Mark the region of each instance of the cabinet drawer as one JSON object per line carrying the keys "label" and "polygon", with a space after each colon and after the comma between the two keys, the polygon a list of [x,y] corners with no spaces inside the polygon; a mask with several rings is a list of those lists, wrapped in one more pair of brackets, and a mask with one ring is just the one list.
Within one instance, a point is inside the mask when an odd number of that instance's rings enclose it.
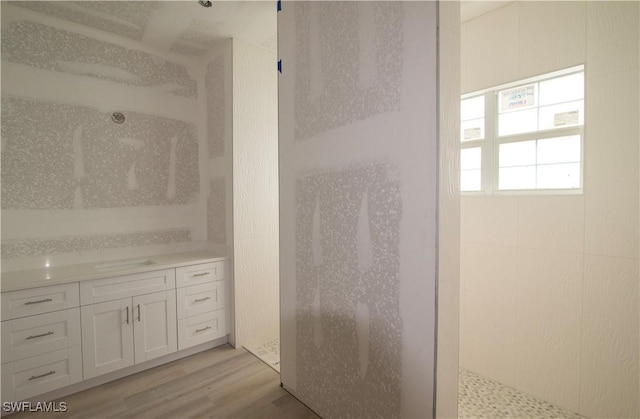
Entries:
{"label": "cabinet drawer", "polygon": [[71,309],[17,319],[2,322],[2,364],[62,349],[81,344],[80,325],[80,315],[79,308]]}
{"label": "cabinet drawer", "polygon": [[74,346],[68,348],[9,363],[2,366],[2,401],[15,401],[22,400],[78,382],[82,380],[81,346]]}
{"label": "cabinet drawer", "polygon": [[226,335],[225,324],[225,311],[223,309],[178,320],[178,349],[181,350],[222,337]]}
{"label": "cabinet drawer", "polygon": [[223,261],[210,263],[194,265],[176,268],[176,286],[179,288],[203,283],[223,280],[225,276],[225,262]]}
{"label": "cabinet drawer", "polygon": [[179,319],[220,309],[224,307],[224,281],[217,281],[208,283],[177,289],[177,313]]}
{"label": "cabinet drawer", "polygon": [[79,302],[78,283],[73,283],[8,292],[2,293],[1,297],[2,305],[1,311],[2,315],[2,320],[8,320],[28,316],[72,308],[79,306]]}
{"label": "cabinet drawer", "polygon": [[161,270],[120,276],[80,282],[80,299],[81,305],[85,305],[115,300],[128,297],[173,289],[175,288],[175,269]]}

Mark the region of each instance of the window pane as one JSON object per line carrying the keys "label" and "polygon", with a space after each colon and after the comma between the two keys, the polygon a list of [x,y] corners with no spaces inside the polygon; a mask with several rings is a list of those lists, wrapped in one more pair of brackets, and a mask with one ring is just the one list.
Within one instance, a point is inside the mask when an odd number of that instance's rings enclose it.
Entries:
{"label": "window pane", "polygon": [[475,147],[473,148],[466,148],[461,150],[461,170],[474,169],[481,169],[481,147]]}
{"label": "window pane", "polygon": [[557,163],[580,162],[581,158],[581,143],[579,134],[578,135],[570,136],[538,140],[537,145],[537,163],[542,164]]}
{"label": "window pane", "polygon": [[539,110],[539,126],[540,130],[549,129],[553,129],[580,125],[584,124],[584,101],[576,101],[561,104],[542,107]]}
{"label": "window pane", "polygon": [[532,84],[503,90],[499,92],[499,107],[500,113],[514,111],[527,108],[535,107],[537,104],[537,83]]}
{"label": "window pane", "polygon": [[528,141],[500,144],[499,147],[499,168],[516,166],[535,165],[536,163],[536,145],[534,140]]}
{"label": "window pane", "polygon": [[584,98],[584,73],[582,72],[541,82],[540,83],[540,87],[539,100],[540,106],[578,100]]}
{"label": "window pane", "polygon": [[467,121],[461,123],[462,128],[461,135],[461,142],[482,139],[484,138],[484,118]]}
{"label": "window pane", "polygon": [[481,191],[481,170],[477,169],[473,169],[471,170],[462,170],[461,173],[461,186],[460,184],[461,191]]}
{"label": "window pane", "polygon": [[538,166],[537,175],[537,187],[540,189],[563,189],[580,188],[580,163],[570,163],[568,164],[558,164]]}
{"label": "window pane", "polygon": [[484,118],[484,106],[485,100],[484,95],[482,95],[467,99],[461,101],[461,121],[466,121],[471,119]]}
{"label": "window pane", "polygon": [[[583,70],[561,76],[546,75],[509,87],[495,88],[477,96],[461,99],[461,124],[460,185],[462,191],[481,191],[491,183],[501,191],[526,191],[556,189],[576,189],[581,187],[583,141],[580,128],[585,125],[585,79]],[[482,167],[483,154],[488,152],[498,158],[497,167]],[[491,109],[485,107],[485,101],[492,102]],[[543,77],[554,77],[544,81]]]}
{"label": "window pane", "polygon": [[538,108],[502,114],[499,115],[499,136],[504,136],[536,131],[538,128]]}
{"label": "window pane", "polygon": [[523,166],[519,167],[499,168],[499,190],[535,189],[536,181],[536,166]]}

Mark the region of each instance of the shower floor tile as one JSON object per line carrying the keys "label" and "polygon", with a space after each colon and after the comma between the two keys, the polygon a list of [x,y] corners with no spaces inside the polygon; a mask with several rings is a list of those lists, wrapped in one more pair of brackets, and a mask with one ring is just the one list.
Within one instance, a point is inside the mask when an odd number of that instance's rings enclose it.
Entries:
{"label": "shower floor tile", "polygon": [[[546,419],[557,418],[582,419],[586,418],[507,386],[469,371],[461,369],[459,375],[458,414],[460,419],[482,418],[501,419],[516,419],[525,418]],[[278,338],[259,345],[250,345],[244,347],[279,373],[280,355],[280,342]]]}
{"label": "shower floor tile", "polygon": [[280,371],[280,339],[276,338],[268,342],[257,345],[247,345],[243,347],[279,373]]}
{"label": "shower floor tile", "polygon": [[459,418],[534,418],[538,419],[559,418],[583,419],[584,417],[566,410],[522,392],[461,368],[459,377],[458,412]]}

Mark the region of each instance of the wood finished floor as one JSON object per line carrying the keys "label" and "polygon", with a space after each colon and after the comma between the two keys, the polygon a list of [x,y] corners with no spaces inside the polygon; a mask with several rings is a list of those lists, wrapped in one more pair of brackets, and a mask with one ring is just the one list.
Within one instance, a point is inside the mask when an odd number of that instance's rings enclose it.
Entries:
{"label": "wood finished floor", "polygon": [[51,413],[36,412],[32,413],[23,412],[10,415],[9,419],[59,417],[67,419],[76,418],[271,418],[319,419],[317,415],[280,387],[279,374],[244,349],[235,349],[227,345],[210,350],[59,399],[67,403],[67,412]]}

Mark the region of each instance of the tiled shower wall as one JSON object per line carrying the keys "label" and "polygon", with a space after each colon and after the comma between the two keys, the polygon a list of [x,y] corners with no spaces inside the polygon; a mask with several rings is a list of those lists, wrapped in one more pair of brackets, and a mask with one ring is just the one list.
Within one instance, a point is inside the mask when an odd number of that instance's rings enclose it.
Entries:
{"label": "tiled shower wall", "polygon": [[279,299],[279,235],[278,212],[278,91],[277,55],[272,51],[234,38],[233,43],[233,241],[236,346],[256,344],[272,341],[280,336]]}
{"label": "tiled shower wall", "polygon": [[460,103],[458,99],[460,95],[460,2],[440,2],[438,6],[439,48],[438,98],[439,104],[439,159],[438,270],[437,335],[436,418],[449,418],[458,417],[459,324],[460,280],[460,156],[459,150],[460,132],[459,128],[460,114]]}
{"label": "tiled shower wall", "polygon": [[640,291],[639,268],[639,95],[640,4],[636,2],[516,2],[462,24],[462,89],[464,93],[585,63],[586,103],[584,157],[584,191],[583,195],[513,196],[467,196],[462,198],[461,255],[461,367],[589,417],[640,417],[639,330]]}
{"label": "tiled shower wall", "polygon": [[280,162],[281,380],[284,386],[323,417],[432,417],[434,396],[437,175],[436,31],[437,11],[436,2],[283,2],[283,10],[278,13],[279,56],[282,60],[282,73],[279,77]]}
{"label": "tiled shower wall", "polygon": [[220,46],[210,57],[206,66],[205,83],[207,94],[207,125],[209,197],[207,205],[208,240],[214,248],[226,249],[233,260],[233,284],[229,291],[235,303],[233,313],[228,319],[231,342],[238,346],[267,342],[279,336],[278,220],[277,147],[277,60],[275,52],[233,38]]}
{"label": "tiled shower wall", "polygon": [[[200,182],[206,170],[201,150],[206,150],[202,104],[204,100],[202,78],[191,63],[148,51],[131,40],[113,41],[114,37],[102,37],[75,24],[47,17],[4,3],[2,8],[2,262],[4,270],[43,267],[47,262],[53,265],[136,254],[187,250],[197,247],[207,239],[207,197],[210,187],[217,194],[222,187],[217,183]],[[111,118],[114,111],[125,115],[125,123],[115,124]],[[220,236],[224,229],[213,223],[211,236]]]}

